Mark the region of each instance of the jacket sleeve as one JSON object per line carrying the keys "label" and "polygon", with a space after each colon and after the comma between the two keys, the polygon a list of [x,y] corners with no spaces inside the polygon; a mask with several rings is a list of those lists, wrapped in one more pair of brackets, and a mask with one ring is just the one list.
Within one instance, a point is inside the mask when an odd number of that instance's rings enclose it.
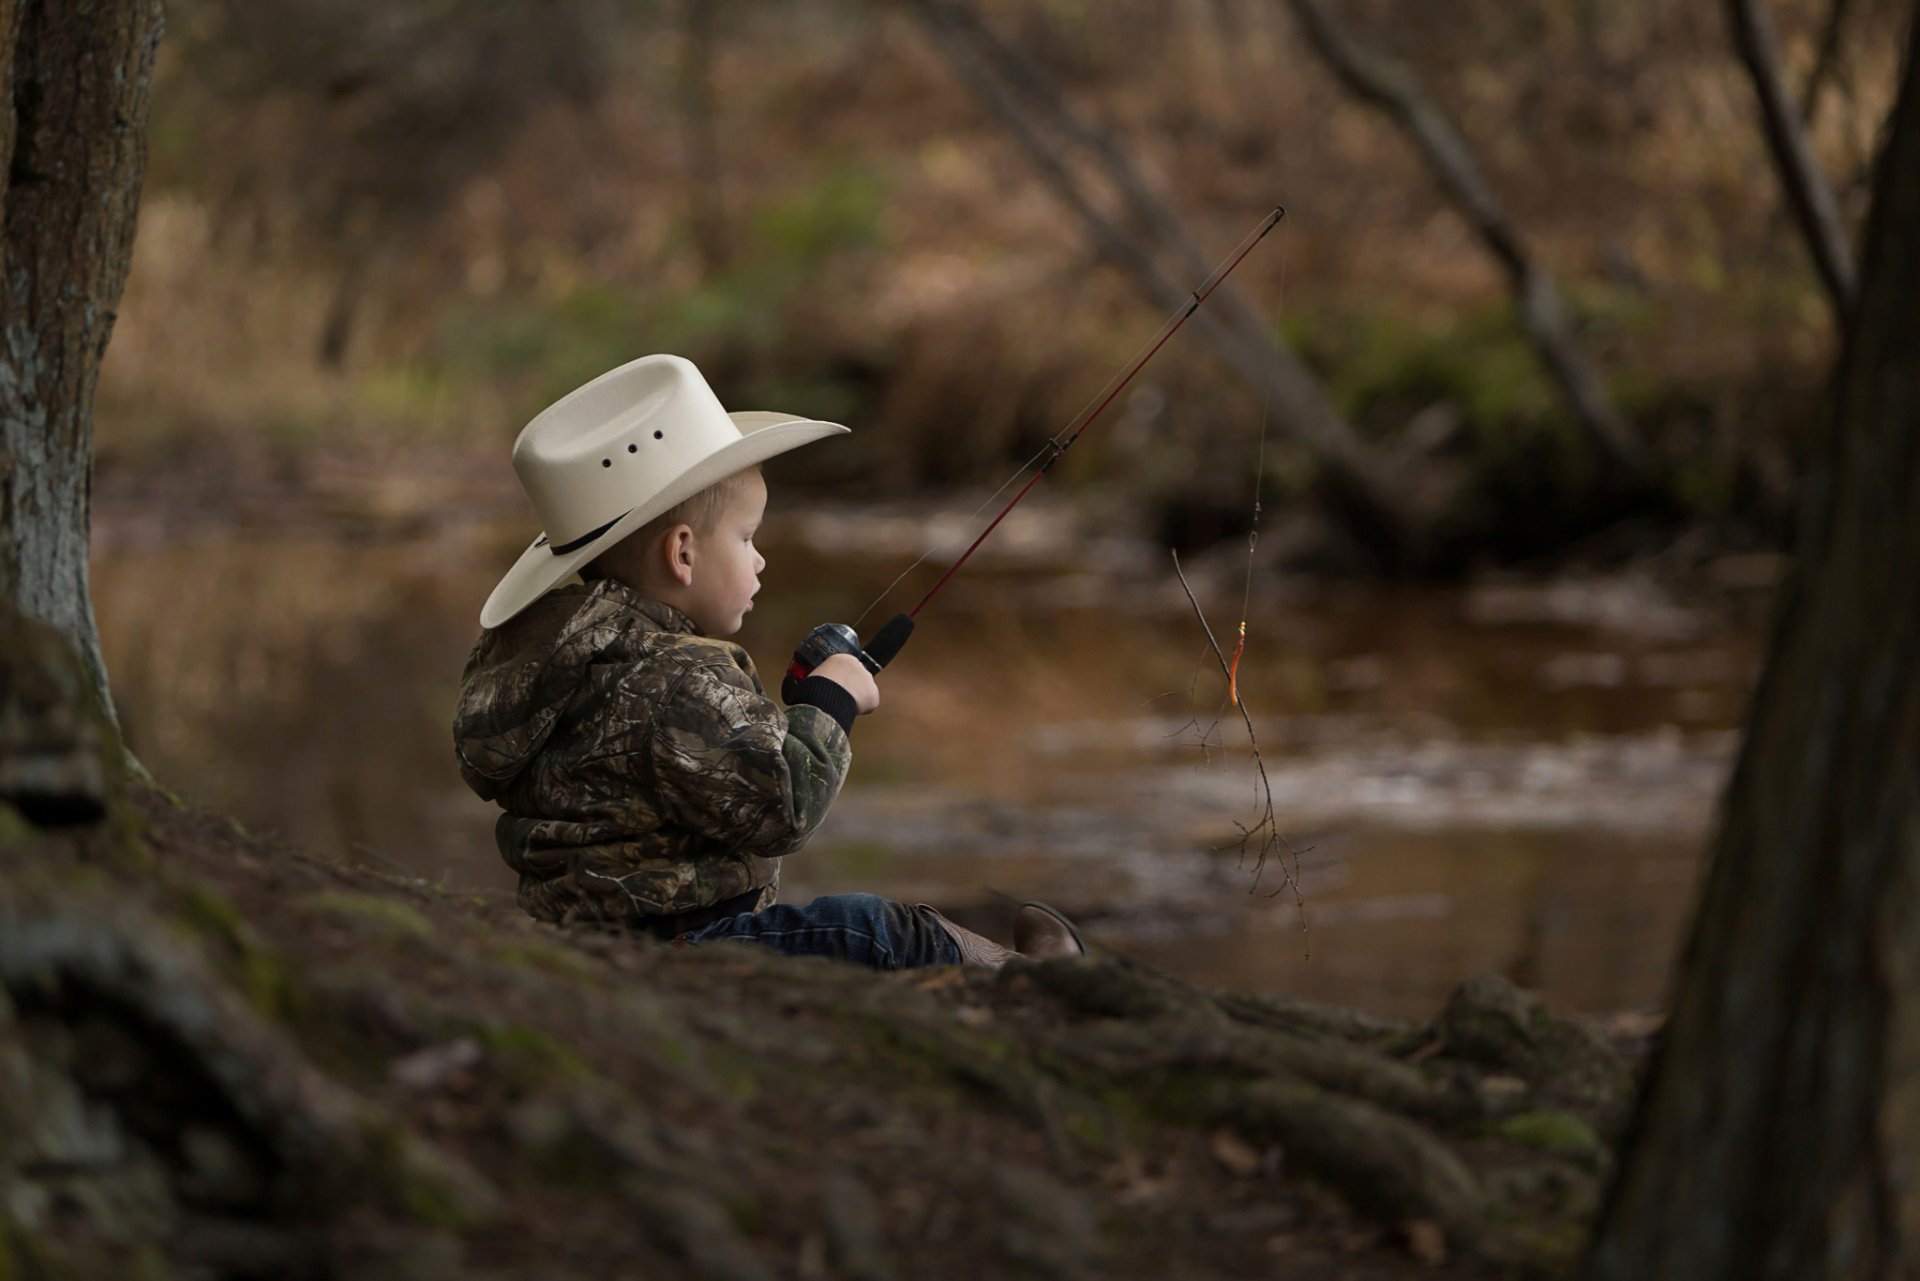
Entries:
{"label": "jacket sleeve", "polygon": [[802,704],[784,710],[758,690],[749,675],[731,663],[703,663],[687,667],[677,688],[662,703],[649,745],[661,804],[676,821],[730,847],[736,853],[774,859],[798,850],[818,826],[838,792],[852,760],[848,735],[834,718],[819,707]]}

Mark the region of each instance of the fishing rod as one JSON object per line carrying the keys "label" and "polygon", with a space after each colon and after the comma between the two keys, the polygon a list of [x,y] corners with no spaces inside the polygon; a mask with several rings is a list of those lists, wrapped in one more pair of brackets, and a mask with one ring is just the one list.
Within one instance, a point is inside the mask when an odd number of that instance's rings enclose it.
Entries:
{"label": "fishing rod", "polygon": [[1189,300],[1171,315],[1143,352],[1059,434],[1050,438],[1036,471],[911,609],[892,617],[863,645],[853,627],[838,623],[819,624],[796,648],[783,687],[783,693],[833,654],[850,653],[876,674],[896,656],[913,632],[920,613],[1015,508],[1131,382],[1286,214],[1283,207],[1276,206],[1189,295]]}

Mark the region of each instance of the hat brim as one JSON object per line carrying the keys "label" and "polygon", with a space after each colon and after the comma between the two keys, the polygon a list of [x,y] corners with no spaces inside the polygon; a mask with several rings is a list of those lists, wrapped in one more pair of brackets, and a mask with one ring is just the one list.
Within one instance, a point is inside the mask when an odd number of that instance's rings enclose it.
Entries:
{"label": "hat brim", "polygon": [[744,436],[702,460],[641,505],[634,508],[590,542],[556,555],[544,533],[527,548],[491,593],[481,611],[480,622],[485,630],[499,627],[622,538],[729,475],[813,441],[849,431],[844,425],[765,411],[745,411],[728,414]]}

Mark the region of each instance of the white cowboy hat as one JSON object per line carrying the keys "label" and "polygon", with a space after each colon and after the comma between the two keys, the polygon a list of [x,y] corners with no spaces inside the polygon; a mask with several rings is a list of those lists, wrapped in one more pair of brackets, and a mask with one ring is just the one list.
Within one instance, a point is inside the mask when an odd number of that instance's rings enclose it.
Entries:
{"label": "white cowboy hat", "polygon": [[511,461],[544,530],[494,589],[480,612],[482,628],[497,628],[622,538],[730,474],[817,439],[849,431],[842,425],[774,412],[727,412],[695,366],[683,357],[662,354],[646,356],[611,370],[565,396],[530,421],[516,439]]}

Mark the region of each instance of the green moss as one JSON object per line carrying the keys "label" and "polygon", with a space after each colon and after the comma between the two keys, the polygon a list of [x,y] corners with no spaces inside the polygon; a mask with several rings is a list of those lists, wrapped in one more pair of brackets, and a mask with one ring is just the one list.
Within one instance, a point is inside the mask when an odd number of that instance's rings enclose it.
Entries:
{"label": "green moss", "polygon": [[484,1024],[467,1025],[462,1030],[474,1036],[486,1048],[504,1079],[517,1088],[526,1088],[560,1082],[587,1080],[594,1075],[590,1065],[578,1052],[548,1034],[528,1026]]}
{"label": "green moss", "polygon": [[151,1244],[142,1244],[127,1262],[125,1275],[129,1281],[172,1281],[177,1275],[158,1246]]}
{"label": "green moss", "polygon": [[1534,1149],[1584,1157],[1604,1156],[1605,1146],[1589,1125],[1577,1117],[1565,1112],[1544,1111],[1525,1113],[1508,1118],[1494,1126],[1495,1136],[1513,1144]]}
{"label": "green moss", "polygon": [[740,1102],[751,1103],[760,1096],[760,1083],[753,1073],[737,1062],[716,1064],[710,1062],[708,1066],[713,1078],[727,1093]]}
{"label": "green moss", "polygon": [[35,829],[12,805],[0,800],[0,847],[25,842],[33,836]]}
{"label": "green moss", "polygon": [[1115,1156],[1127,1145],[1122,1132],[1125,1127],[1117,1116],[1092,1105],[1067,1106],[1060,1116],[1061,1131],[1081,1153],[1103,1160]]}
{"label": "green moss", "polygon": [[235,943],[249,930],[234,905],[199,886],[191,886],[182,893],[177,905],[181,918],[197,930],[215,937],[224,943]]}
{"label": "green moss", "polygon": [[427,939],[433,935],[433,926],[424,916],[410,906],[391,899],[342,891],[328,891],[306,896],[300,900],[302,906],[335,918],[366,924],[393,937]]}
{"label": "green moss", "polygon": [[1540,1277],[1568,1276],[1586,1253],[1592,1233],[1592,1213],[1542,1212],[1538,1207],[1503,1204],[1497,1201],[1488,1207],[1489,1237],[1486,1243],[1488,1256],[1518,1267],[1521,1275]]}
{"label": "green moss", "polygon": [[419,1147],[401,1127],[383,1119],[367,1119],[361,1126],[366,1145],[367,1167],[363,1172],[379,1200],[400,1205],[411,1217],[427,1225],[446,1230],[459,1230],[473,1227],[485,1219],[487,1212],[464,1195],[448,1172],[437,1168],[431,1154]]}
{"label": "green moss", "polygon": [[1403,308],[1348,315],[1299,315],[1289,322],[1287,333],[1326,378],[1330,394],[1343,414],[1358,423],[1392,431],[1414,412],[1438,402],[1458,407],[1475,433],[1508,431],[1517,420],[1540,420],[1559,412],[1559,398],[1506,302],[1432,320],[1410,317]]}
{"label": "green moss", "polygon": [[69,1281],[77,1275],[70,1261],[58,1247],[22,1227],[4,1211],[0,1211],[0,1281]]}
{"label": "green moss", "polygon": [[211,946],[209,951],[242,989],[255,1011],[266,1017],[282,1021],[297,1016],[305,1006],[304,995],[279,956],[267,949],[232,904],[200,886],[191,884],[180,891],[175,901],[176,920]]}
{"label": "green moss", "polygon": [[1228,1083],[1221,1073],[1193,1070],[1166,1070],[1152,1073],[1130,1082],[1126,1088],[1115,1087],[1116,1100],[1143,1115],[1166,1121],[1186,1124],[1208,1122],[1218,1112],[1223,1089]]}
{"label": "green moss", "polygon": [[561,978],[585,982],[598,979],[604,975],[605,969],[575,950],[538,943],[526,943],[499,948],[493,955],[505,964]]}
{"label": "green moss", "polygon": [[762,1211],[759,1203],[752,1193],[744,1189],[737,1188],[721,1200],[722,1208],[735,1227],[745,1236],[751,1238],[762,1228]]}

